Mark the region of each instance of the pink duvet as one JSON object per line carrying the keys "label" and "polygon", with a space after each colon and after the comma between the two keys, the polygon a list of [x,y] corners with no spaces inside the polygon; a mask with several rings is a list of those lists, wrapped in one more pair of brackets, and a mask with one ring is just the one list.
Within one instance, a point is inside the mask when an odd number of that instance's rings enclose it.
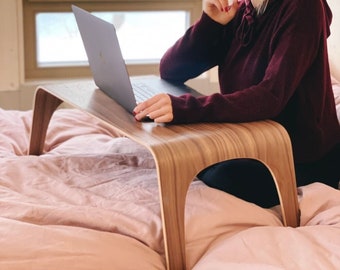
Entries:
{"label": "pink duvet", "polygon": [[[77,110],[61,109],[54,114],[48,132],[44,154],[40,156],[27,156],[31,118],[31,112],[0,110],[0,270],[23,269],[147,269],[165,269],[163,253],[162,229],[156,173],[152,156],[148,151],[125,137],[121,137],[107,126]],[[202,270],[235,269],[340,269],[340,191],[318,183],[300,188],[301,227],[295,229],[283,227],[278,207],[264,209],[220,191],[209,188],[199,181],[194,181],[188,191],[186,207],[186,240],[188,269]]]}

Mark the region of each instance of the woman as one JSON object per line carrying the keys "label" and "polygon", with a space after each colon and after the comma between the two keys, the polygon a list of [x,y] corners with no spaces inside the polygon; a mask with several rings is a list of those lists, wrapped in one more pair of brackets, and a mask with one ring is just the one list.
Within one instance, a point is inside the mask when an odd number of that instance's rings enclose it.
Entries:
{"label": "woman", "polygon": [[[138,121],[147,115],[156,122],[173,123],[213,122],[244,122],[268,119],[272,119],[282,124],[291,136],[298,185],[304,185],[315,181],[322,182],[334,187],[338,185],[340,178],[338,167],[340,163],[340,128],[336,115],[334,97],[332,92],[326,42],[330,32],[329,27],[333,16],[325,0],[244,0],[239,3],[235,2],[229,7],[227,0],[203,0],[203,15],[163,56],[160,67],[161,77],[167,80],[182,83],[217,65],[219,72],[220,93],[197,98],[187,95],[176,97],[165,94],[157,95],[146,101],[137,105],[134,111]],[[265,207],[269,207],[279,202],[268,169],[255,161],[246,159],[223,162],[206,169],[197,176],[211,187],[218,188]]]}

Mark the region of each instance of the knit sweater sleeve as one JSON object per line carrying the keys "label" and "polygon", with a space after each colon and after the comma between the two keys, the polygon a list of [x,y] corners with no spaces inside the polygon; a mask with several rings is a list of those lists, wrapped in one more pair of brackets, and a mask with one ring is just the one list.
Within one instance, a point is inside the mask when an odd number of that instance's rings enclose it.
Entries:
{"label": "knit sweater sleeve", "polygon": [[214,66],[216,66],[221,59],[221,54],[223,54],[224,46],[222,47],[221,39],[225,30],[224,26],[214,21],[207,15],[203,11],[201,18],[192,26],[186,31],[185,35],[181,38],[170,48],[167,51],[162,58],[160,64],[160,74],[163,79],[179,83],[183,83],[188,80],[197,76]]}
{"label": "knit sweater sleeve", "polygon": [[[233,58],[237,72],[230,76],[234,72],[233,68],[219,67],[220,72],[219,76],[221,88],[221,93],[196,98],[190,95],[178,97],[171,96],[174,115],[173,123],[206,122],[237,122],[252,121],[277,117],[284,109],[291,98],[296,92],[307,71],[311,66],[319,53],[320,40],[323,30],[323,25],[319,19],[322,15],[316,0],[310,3],[308,12],[300,5],[309,1],[293,1],[284,8],[279,9],[278,13],[271,23],[275,24],[275,29],[268,30],[264,25],[261,35],[255,42],[268,49],[267,63],[256,56],[258,50],[249,51],[244,64],[236,62],[240,59]],[[229,47],[223,49],[219,47],[217,35],[222,35],[223,27],[215,23],[205,16],[192,28],[167,52],[161,64],[161,73],[163,78],[181,82],[196,76],[202,72],[217,64],[228,54],[236,54],[242,49]],[[227,88],[231,85],[222,81],[235,80],[232,91]],[[250,85],[244,86],[243,81],[255,81]],[[249,73],[241,74],[246,66]]]}

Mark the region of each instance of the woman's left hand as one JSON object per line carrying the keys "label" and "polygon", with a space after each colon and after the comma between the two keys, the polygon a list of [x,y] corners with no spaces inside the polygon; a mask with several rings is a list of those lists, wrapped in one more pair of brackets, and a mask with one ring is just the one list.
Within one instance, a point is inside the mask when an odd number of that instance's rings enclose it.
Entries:
{"label": "woman's left hand", "polygon": [[135,119],[138,121],[140,121],[147,117],[154,121],[155,122],[160,123],[164,123],[171,122],[173,119],[173,112],[171,99],[169,95],[164,93],[160,94],[158,94],[147,100],[138,104],[134,109]]}

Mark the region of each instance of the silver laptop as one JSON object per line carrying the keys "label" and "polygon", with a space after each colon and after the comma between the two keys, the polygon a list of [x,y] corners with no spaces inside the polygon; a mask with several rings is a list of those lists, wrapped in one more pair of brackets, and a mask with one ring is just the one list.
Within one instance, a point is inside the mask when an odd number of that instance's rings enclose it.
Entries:
{"label": "silver laptop", "polygon": [[166,92],[172,95],[177,96],[187,93],[189,93],[195,96],[200,96],[201,94],[186,85],[175,85],[161,79],[157,76],[153,76],[129,77],[124,59],[123,59],[114,25],[103,20],[76,6],[72,5],[72,7],[83,42],[95,84],[104,92],[131,113],[135,107],[136,103],[147,99],[158,93]]}

